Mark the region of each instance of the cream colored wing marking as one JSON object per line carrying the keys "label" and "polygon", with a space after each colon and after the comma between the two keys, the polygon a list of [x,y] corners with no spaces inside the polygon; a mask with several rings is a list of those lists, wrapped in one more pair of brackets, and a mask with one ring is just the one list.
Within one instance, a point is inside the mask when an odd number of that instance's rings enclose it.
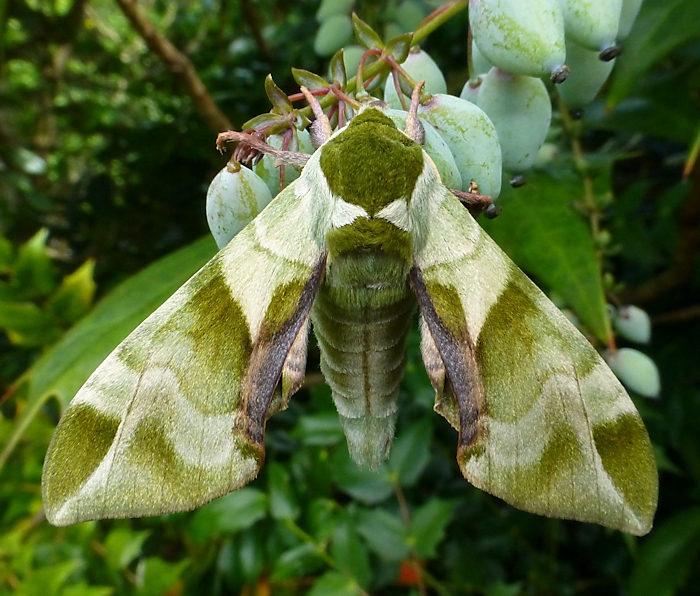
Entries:
{"label": "cream colored wing marking", "polygon": [[657,500],[658,478],[648,434],[630,398],[594,348],[545,296],[494,243],[447,190],[431,219],[426,243],[414,257],[415,267],[410,276],[421,307],[424,361],[437,392],[436,407],[460,433],[458,460],[463,474],[471,483],[519,508],[538,514],[597,523],[641,536],[650,530]]}
{"label": "cream colored wing marking", "polygon": [[256,476],[264,458],[263,436],[266,416],[284,406],[303,378],[309,311],[324,272],[325,256],[309,235],[309,200],[298,197],[292,184],[207,264],[117,347],[81,388],[61,420],[48,453],[43,473],[43,497],[48,520],[58,526],[91,519],[151,515],[191,509],[246,484]]}

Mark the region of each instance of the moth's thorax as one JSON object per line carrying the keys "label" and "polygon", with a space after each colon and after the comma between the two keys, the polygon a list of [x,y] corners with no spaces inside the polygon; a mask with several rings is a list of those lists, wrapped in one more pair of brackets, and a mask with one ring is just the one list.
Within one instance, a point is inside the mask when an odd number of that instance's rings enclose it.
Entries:
{"label": "moth's thorax", "polygon": [[392,121],[377,109],[368,109],[356,116],[346,129],[327,142],[321,149],[319,163],[323,176],[334,199],[333,214],[325,239],[331,261],[343,254],[367,251],[379,251],[406,261],[410,260],[412,252],[412,241],[408,225],[409,203],[424,166],[421,147],[398,130]]}
{"label": "moth's thorax", "polygon": [[422,148],[397,129],[393,122],[378,109],[367,109],[354,118],[346,129],[331,139],[321,148],[320,165],[331,192],[335,196],[340,197],[346,202],[361,208],[370,216],[375,216],[392,203],[400,199],[410,200],[418,178],[423,170]]}

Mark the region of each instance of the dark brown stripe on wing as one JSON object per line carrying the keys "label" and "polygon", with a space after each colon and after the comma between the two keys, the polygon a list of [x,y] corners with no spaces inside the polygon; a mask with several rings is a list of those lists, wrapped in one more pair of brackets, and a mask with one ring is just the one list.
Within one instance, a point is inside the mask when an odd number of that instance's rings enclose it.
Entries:
{"label": "dark brown stripe on wing", "polygon": [[[307,320],[314,300],[325,274],[326,258],[324,254],[316,265],[311,276],[303,286],[292,310],[284,320],[280,319],[279,310],[287,305],[275,304],[274,299],[270,304],[254,346],[250,361],[250,365],[242,384],[241,395],[244,405],[246,434],[252,443],[263,445],[265,421],[273,392],[280,378],[285,361],[300,330]],[[269,320],[282,322],[276,330],[265,323]],[[271,308],[278,311],[270,314]]]}
{"label": "dark brown stripe on wing", "polygon": [[[451,298],[452,289],[442,286],[432,288],[433,292],[444,290],[446,297],[434,296],[428,291],[421,271],[414,266],[409,275],[409,280],[418,300],[423,317],[446,369],[448,380],[456,397],[460,418],[459,454],[460,460],[467,451],[475,446],[479,438],[481,428],[480,419],[484,412],[484,391],[483,382],[478,370],[474,354],[474,345],[468,331],[463,309],[461,302],[457,305]],[[449,312],[441,312],[441,304],[450,306]]]}

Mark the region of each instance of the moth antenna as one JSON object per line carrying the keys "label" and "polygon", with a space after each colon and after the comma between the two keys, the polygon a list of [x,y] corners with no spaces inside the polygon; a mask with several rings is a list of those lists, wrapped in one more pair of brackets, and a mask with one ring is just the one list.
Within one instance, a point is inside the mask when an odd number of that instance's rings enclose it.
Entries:
{"label": "moth antenna", "polygon": [[425,81],[420,81],[413,89],[409,111],[406,120],[406,134],[421,145],[423,145],[425,141],[425,131],[422,124],[418,118],[417,111],[420,101],[420,95]]}
{"label": "moth antenna", "polygon": [[329,139],[332,134],[332,128],[329,120],[324,112],[315,96],[312,95],[306,87],[301,86],[300,89],[306,99],[314,114],[315,119],[310,128],[311,141],[314,147],[318,148]]}

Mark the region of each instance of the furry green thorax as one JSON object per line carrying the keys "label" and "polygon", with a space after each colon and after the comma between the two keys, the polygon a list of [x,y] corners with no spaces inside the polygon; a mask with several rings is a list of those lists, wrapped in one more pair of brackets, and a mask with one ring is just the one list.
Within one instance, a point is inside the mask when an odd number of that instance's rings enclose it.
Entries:
{"label": "furry green thorax", "polygon": [[409,201],[417,180],[423,169],[422,149],[418,144],[399,131],[391,120],[377,109],[369,108],[354,118],[346,130],[323,146],[320,161],[321,168],[332,193],[345,201],[363,207],[371,217],[396,199],[403,198]]}

